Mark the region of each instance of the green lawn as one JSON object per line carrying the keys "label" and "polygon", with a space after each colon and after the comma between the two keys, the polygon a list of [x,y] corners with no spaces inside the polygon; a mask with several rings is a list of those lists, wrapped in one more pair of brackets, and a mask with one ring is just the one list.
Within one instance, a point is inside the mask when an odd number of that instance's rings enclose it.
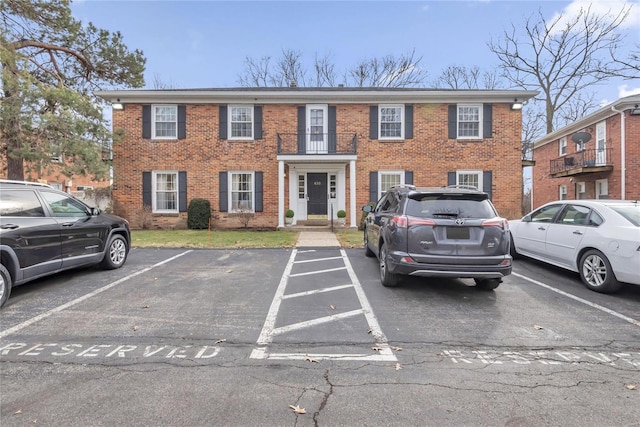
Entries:
{"label": "green lawn", "polygon": [[[188,248],[275,248],[282,247],[287,248],[294,247],[298,236],[298,232],[284,230],[272,231],[227,230],[132,230],[132,247],[165,247]],[[362,247],[362,231],[345,231],[341,230],[335,233],[343,248]]]}

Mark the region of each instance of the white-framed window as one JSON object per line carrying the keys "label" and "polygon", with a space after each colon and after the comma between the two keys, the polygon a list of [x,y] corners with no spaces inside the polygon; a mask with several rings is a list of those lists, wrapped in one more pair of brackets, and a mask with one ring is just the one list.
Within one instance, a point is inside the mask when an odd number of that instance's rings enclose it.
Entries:
{"label": "white-framed window", "polygon": [[482,111],[483,113],[482,105],[458,105],[457,126],[458,131],[457,134],[459,139],[481,139],[483,134],[482,129]]}
{"label": "white-framed window", "polygon": [[49,185],[53,188],[60,191],[63,191],[63,184],[59,182],[49,182],[48,185]]}
{"label": "white-framed window", "polygon": [[566,155],[567,153],[567,136],[560,138],[559,143],[559,155],[562,156]]}
{"label": "white-framed window", "polygon": [[477,189],[482,191],[483,187],[483,172],[478,170],[457,170],[456,173],[456,184],[476,187]]}
{"label": "white-framed window", "polygon": [[178,203],[178,171],[152,171],[152,212],[157,213],[177,213],[179,208]]}
{"label": "white-framed window", "polygon": [[404,184],[405,171],[379,171],[378,174],[379,189],[378,190],[378,199],[384,195],[391,187]]}
{"label": "white-framed window", "polygon": [[576,185],[576,199],[585,199],[586,197],[586,186],[585,182],[577,182]]}
{"label": "white-framed window", "polygon": [[253,140],[253,106],[249,105],[231,105],[229,108],[229,126],[230,132],[229,139],[236,140]]}
{"label": "white-framed window", "polygon": [[304,199],[306,198],[305,181],[305,175],[302,174],[298,176],[298,199]]}
{"label": "white-framed window", "polygon": [[333,174],[329,174],[329,195],[331,199],[336,199],[337,195],[337,175]]}
{"label": "white-framed window", "polygon": [[154,139],[177,139],[177,105],[152,105],[152,135]]}
{"label": "white-framed window", "polygon": [[606,179],[595,180],[596,195],[596,199],[607,199],[609,198],[608,191],[608,180]]}
{"label": "white-framed window", "polygon": [[393,140],[404,139],[404,105],[379,105],[379,140]]}
{"label": "white-framed window", "polygon": [[229,178],[230,187],[229,196],[229,202],[230,212],[254,212],[255,201],[254,184],[254,171],[229,171]]}
{"label": "white-framed window", "polygon": [[567,198],[567,186],[563,184],[564,185],[559,185],[559,200],[566,200]]}

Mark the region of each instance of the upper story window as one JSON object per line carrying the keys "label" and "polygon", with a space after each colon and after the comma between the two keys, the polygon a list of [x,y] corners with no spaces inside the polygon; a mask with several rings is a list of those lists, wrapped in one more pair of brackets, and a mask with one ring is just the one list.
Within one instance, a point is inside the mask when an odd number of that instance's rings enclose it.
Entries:
{"label": "upper story window", "polygon": [[458,105],[457,124],[457,128],[458,130],[457,135],[459,139],[481,139],[483,134],[482,129],[482,114],[483,110],[482,105]]}
{"label": "upper story window", "polygon": [[154,105],[152,108],[152,135],[154,139],[177,139],[178,135],[177,134],[178,123],[177,116],[177,105]]}
{"label": "upper story window", "polygon": [[383,140],[386,139],[404,139],[404,117],[403,113],[404,109],[404,105],[379,105],[379,139]]}
{"label": "upper story window", "polygon": [[253,106],[229,106],[230,112],[229,116],[230,130],[230,139],[253,139]]}
{"label": "upper story window", "polygon": [[567,154],[567,139],[566,137],[562,137],[559,141],[559,155],[562,156]]}
{"label": "upper story window", "polygon": [[154,171],[152,177],[152,211],[155,213],[178,213],[178,171]]}

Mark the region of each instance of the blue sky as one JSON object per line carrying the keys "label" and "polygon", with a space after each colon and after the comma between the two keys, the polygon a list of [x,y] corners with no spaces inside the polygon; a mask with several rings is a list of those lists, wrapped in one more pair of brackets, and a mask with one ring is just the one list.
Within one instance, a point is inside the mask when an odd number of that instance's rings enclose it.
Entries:
{"label": "blue sky", "polygon": [[[594,7],[618,9],[624,4],[633,4],[632,14],[623,28],[629,47],[640,40],[640,0],[508,1],[491,0],[445,1],[202,1],[134,1],[83,0],[72,3],[73,15],[84,22],[91,21],[100,28],[121,32],[128,47],[142,50],[147,58],[145,77],[148,88],[152,87],[154,76],[175,88],[238,87],[238,77],[244,70],[247,56],[257,60],[264,56],[279,58],[283,49],[301,51],[306,64],[311,65],[315,54],[330,56],[338,71],[342,71],[362,60],[389,55],[399,56],[415,50],[415,57],[422,57],[421,66],[428,70],[428,80],[434,79],[449,65],[479,66],[483,70],[497,66],[497,59],[487,46],[488,40],[497,38],[512,25],[521,26],[525,19],[540,10],[549,21],[558,13],[572,14],[582,5],[592,3]],[[597,98],[604,103],[634,93],[640,93],[640,80],[624,81],[618,79],[596,88]]]}

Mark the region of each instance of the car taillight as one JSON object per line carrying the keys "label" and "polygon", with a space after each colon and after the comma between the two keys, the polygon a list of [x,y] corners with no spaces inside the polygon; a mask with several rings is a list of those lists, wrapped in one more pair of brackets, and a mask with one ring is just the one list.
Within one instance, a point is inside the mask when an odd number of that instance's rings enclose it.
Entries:
{"label": "car taillight", "polygon": [[483,221],[482,226],[485,227],[489,227],[493,226],[501,228],[503,230],[508,230],[508,221],[503,218],[494,218],[487,220]]}
{"label": "car taillight", "polygon": [[437,224],[432,220],[426,219],[413,217],[401,216],[395,216],[391,219],[397,226],[399,228],[405,228],[413,226],[417,226],[421,225],[426,226],[434,226]]}

